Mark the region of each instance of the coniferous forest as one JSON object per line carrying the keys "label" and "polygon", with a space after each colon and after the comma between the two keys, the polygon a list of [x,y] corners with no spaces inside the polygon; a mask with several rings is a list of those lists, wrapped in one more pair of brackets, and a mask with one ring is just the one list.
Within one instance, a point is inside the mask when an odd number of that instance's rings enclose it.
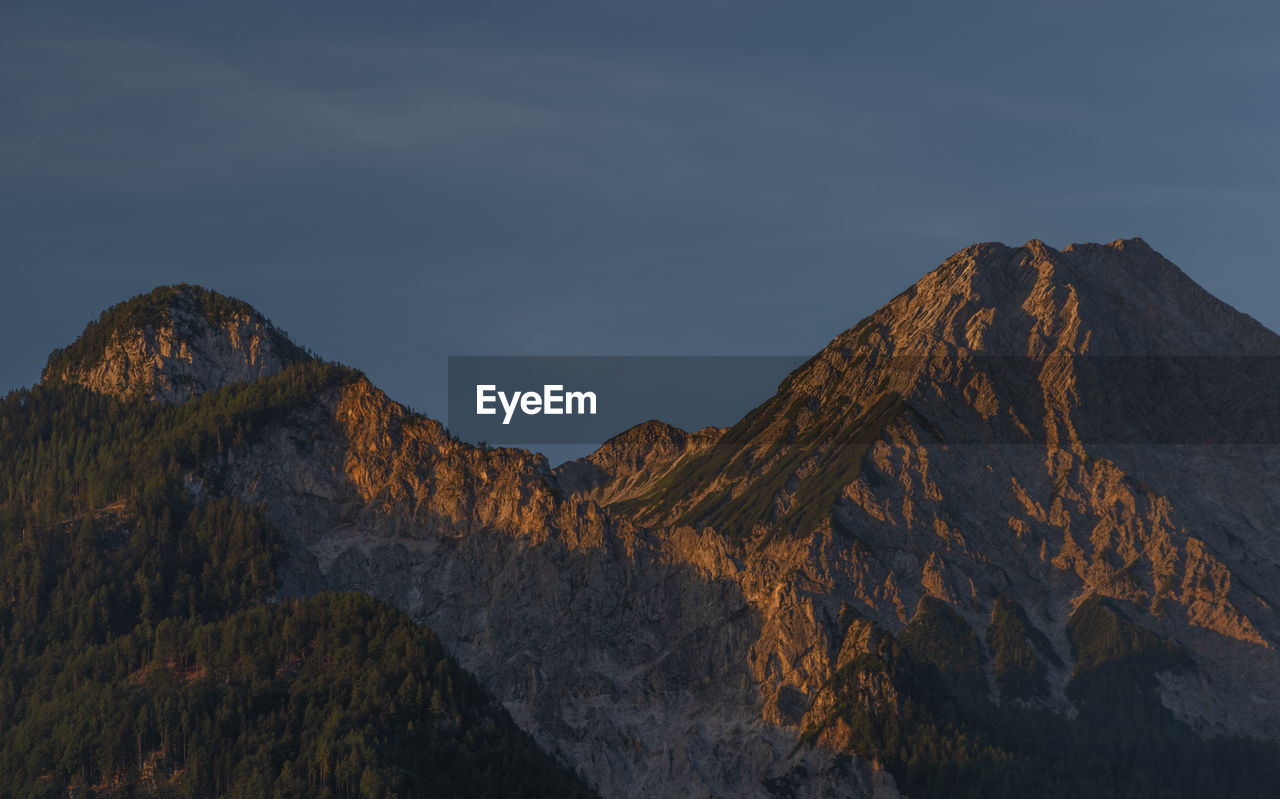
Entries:
{"label": "coniferous forest", "polygon": [[434,635],[402,613],[366,596],[349,594],[274,601],[280,540],[258,509],[224,498],[194,503],[182,476],[213,453],[250,442],[265,423],[284,417],[306,396],[352,379],[349,369],[309,360],[270,379],[232,386],[179,405],[120,400],[54,381],[12,393],[0,402],[0,782],[3,795],[24,797],[153,796],[403,796],[590,796],[591,790],[526,736],[475,679],[448,658]]}

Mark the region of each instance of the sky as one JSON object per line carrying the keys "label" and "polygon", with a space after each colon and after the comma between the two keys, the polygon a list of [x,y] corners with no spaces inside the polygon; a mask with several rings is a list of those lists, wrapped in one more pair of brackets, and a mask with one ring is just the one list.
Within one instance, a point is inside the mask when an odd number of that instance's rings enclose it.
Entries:
{"label": "sky", "polygon": [[1213,293],[1274,329],[1280,329],[1280,276],[1273,241],[1280,212],[1280,3],[1058,2],[959,3],[590,2],[95,4],[3,0],[0,20],[0,392],[34,383],[51,348],[67,344],[105,307],[163,283],[194,282],[246,300],[316,353],[361,369],[392,397],[432,416],[444,417],[448,355],[788,355],[813,353],[956,251],[976,241],[1071,243],[1141,236]]}

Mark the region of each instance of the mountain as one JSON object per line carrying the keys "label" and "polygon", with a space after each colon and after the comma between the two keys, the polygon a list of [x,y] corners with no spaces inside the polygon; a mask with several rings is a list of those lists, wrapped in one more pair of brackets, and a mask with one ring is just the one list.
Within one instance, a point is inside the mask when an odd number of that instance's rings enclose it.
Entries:
{"label": "mountain", "polygon": [[[287,543],[261,511],[203,483],[204,466],[242,450],[269,428],[292,424],[309,394],[353,383],[352,370],[313,360],[242,312],[192,322],[167,302],[199,297],[205,313],[240,304],[182,287],[131,301],[104,315],[104,324],[159,307],[164,316],[143,317],[145,326],[82,340],[50,361],[84,368],[52,371],[45,383],[0,399],[0,795],[34,797],[179,796],[594,796],[582,779],[542,751],[480,683],[447,656],[438,638],[401,612],[366,596],[339,593],[282,598],[278,571]],[[109,360],[157,341],[159,354],[121,366]],[[293,354],[291,365],[272,364],[271,353]],[[172,340],[173,330],[199,335],[196,341]],[[183,374],[197,379],[181,384],[164,381]],[[240,377],[275,371],[246,383]]]}
{"label": "mountain", "polygon": [[[436,421],[407,411],[354,371],[308,358],[261,324],[258,349],[210,343],[246,340],[228,328],[261,318],[251,312],[181,311],[199,322],[168,325],[153,312],[109,313],[77,343],[51,358],[44,383],[6,408],[7,427],[27,436],[6,449],[7,506],[62,530],[84,515],[173,502],[189,517],[225,503],[248,509],[276,543],[271,594],[276,600],[355,590],[405,612],[487,688],[521,729],[605,796],[1267,796],[1280,786],[1280,615],[1280,491],[1275,484],[1279,337],[1212,297],[1140,239],[1053,249],[1036,240],[1017,248],[985,243],[963,250],[815,355],[734,427],[688,433],[655,421],[621,433],[590,456],[554,469],[536,453],[461,443]],[[102,414],[158,443],[66,468],[40,460],[102,428]],[[84,407],[79,415],[24,418],[41,395]],[[11,585],[32,567],[14,558],[5,568]],[[235,302],[185,287],[214,309]],[[29,536],[25,521],[7,528],[18,546]],[[138,464],[169,464],[149,477]]]}

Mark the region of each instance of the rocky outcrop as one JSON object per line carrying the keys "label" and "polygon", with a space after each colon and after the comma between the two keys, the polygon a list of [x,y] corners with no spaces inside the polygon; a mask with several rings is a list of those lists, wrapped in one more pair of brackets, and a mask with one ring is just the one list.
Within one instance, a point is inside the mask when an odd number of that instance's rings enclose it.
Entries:
{"label": "rocky outcrop", "polygon": [[53,353],[41,379],[45,381],[55,380],[80,384],[94,391],[120,397],[140,397],[177,403],[234,382],[245,382],[276,374],[286,365],[308,359],[308,355],[248,305],[193,286],[163,287],[106,311],[71,347]]}
{"label": "rocky outcrop", "polygon": [[677,463],[704,450],[718,441],[724,430],[720,428],[708,427],[691,434],[655,419],[636,426],[610,439],[590,455],[564,464],[554,469],[557,482],[564,491],[589,497],[601,503],[617,502],[642,495],[654,489],[656,480],[668,473]]}

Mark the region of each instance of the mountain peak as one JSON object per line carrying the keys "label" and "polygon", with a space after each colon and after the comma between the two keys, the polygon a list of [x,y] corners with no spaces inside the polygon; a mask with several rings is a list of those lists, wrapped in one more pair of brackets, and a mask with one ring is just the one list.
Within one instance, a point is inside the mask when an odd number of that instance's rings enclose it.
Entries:
{"label": "mountain peak", "polygon": [[653,480],[664,474],[676,463],[713,445],[724,432],[721,428],[707,427],[692,433],[657,420],[649,420],[626,430],[610,439],[588,456],[563,464],[554,471],[561,487],[568,493],[580,493],[602,502],[613,502],[635,495],[650,487]]}
{"label": "mountain peak", "polygon": [[52,352],[42,375],[42,381],[77,383],[98,392],[121,397],[138,396],[178,403],[209,390],[274,374],[289,364],[312,358],[249,304],[199,286],[180,284],[160,287],[106,309],[70,346]]}
{"label": "mountain peak", "polygon": [[989,354],[1042,356],[1059,349],[1084,355],[1219,355],[1280,354],[1280,339],[1256,321],[1214,297],[1139,237],[1105,243],[1075,243],[1058,250],[1035,238],[1018,248],[995,242],[975,244],[956,253],[890,303],[835,341],[848,345],[851,336],[863,343],[881,343],[895,354],[922,354],[939,345]]}
{"label": "mountain peak", "polygon": [[[1156,254],[1153,248],[1141,237],[1132,237],[1128,238],[1117,239],[1106,245],[1104,245],[1118,251],[1135,251],[1142,254]],[[1080,246],[1078,245],[1068,245],[1067,250],[1074,246]]]}

